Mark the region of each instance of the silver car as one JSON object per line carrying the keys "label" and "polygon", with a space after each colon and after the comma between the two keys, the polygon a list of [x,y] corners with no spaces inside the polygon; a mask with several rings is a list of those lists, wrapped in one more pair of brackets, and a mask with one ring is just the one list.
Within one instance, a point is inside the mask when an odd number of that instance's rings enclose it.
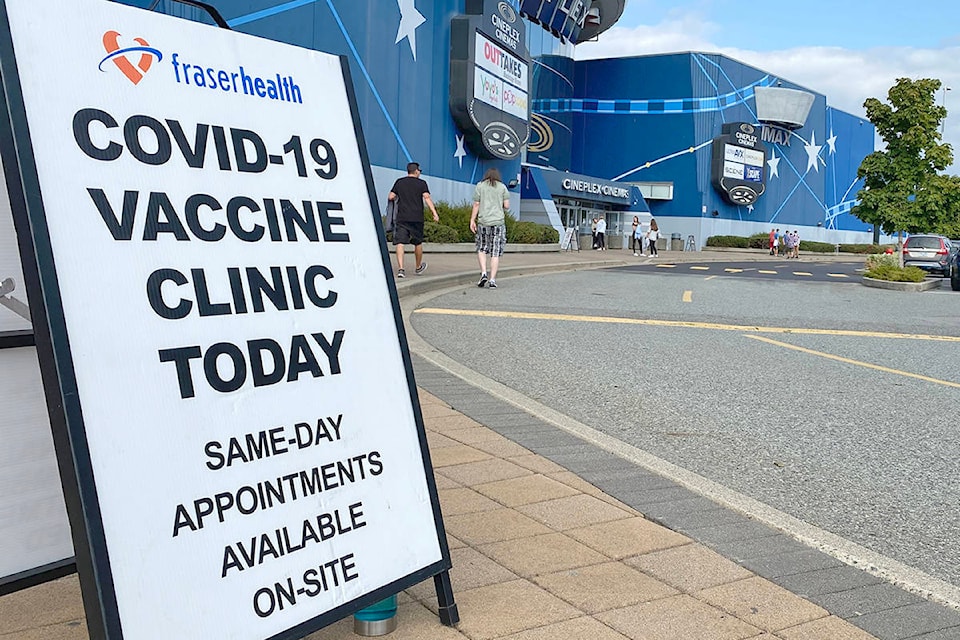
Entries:
{"label": "silver car", "polygon": [[949,274],[950,264],[950,258],[956,249],[947,237],[939,235],[929,234],[925,235],[912,235],[907,238],[903,247],[904,266],[915,266],[929,272],[936,273],[944,277]]}

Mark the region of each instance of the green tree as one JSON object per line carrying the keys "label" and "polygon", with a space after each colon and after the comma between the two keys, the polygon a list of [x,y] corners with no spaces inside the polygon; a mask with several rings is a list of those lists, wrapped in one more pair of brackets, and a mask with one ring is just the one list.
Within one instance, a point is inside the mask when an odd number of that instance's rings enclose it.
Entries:
{"label": "green tree", "polygon": [[899,78],[889,90],[886,103],[870,97],[863,103],[868,117],[887,147],[867,156],[859,166],[858,177],[864,179],[866,185],[858,194],[859,204],[853,208],[853,215],[889,234],[904,231],[908,233],[931,232],[950,234],[960,230],[960,178],[941,173],[954,162],[951,145],[942,142],[940,124],[947,114],[945,107],[936,104],[936,94],[941,86],[940,80]]}

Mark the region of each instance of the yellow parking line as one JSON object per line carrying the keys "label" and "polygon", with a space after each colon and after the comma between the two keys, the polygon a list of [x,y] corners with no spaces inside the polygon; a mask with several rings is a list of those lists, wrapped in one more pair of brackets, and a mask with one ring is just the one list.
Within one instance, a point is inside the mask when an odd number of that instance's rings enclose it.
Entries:
{"label": "yellow parking line", "polygon": [[903,376],[955,388],[960,388],[960,383],[938,379],[864,362],[851,359],[836,355],[809,349],[773,340],[765,337],[752,335],[746,335],[745,337],[804,353],[821,357],[845,363]]}
{"label": "yellow parking line", "polygon": [[827,275],[828,277],[841,278],[846,278],[850,277],[846,274],[834,273],[828,273]]}
{"label": "yellow parking line", "polygon": [[758,270],[758,273],[763,274],[771,274],[775,275],[779,272],[772,270]]}
{"label": "yellow parking line", "polygon": [[716,275],[711,275],[707,277],[706,276],[705,280],[710,280],[717,277]]}
{"label": "yellow parking line", "polygon": [[673,264],[657,264],[659,265],[655,265],[659,268],[674,268],[677,266]]}
{"label": "yellow parking line", "polygon": [[691,290],[687,290],[683,292],[682,300],[683,302],[688,303],[692,302],[692,292]]}
{"label": "yellow parking line", "polygon": [[793,272],[793,275],[798,276],[812,276],[812,273],[808,272],[802,272],[797,271]]}
{"label": "yellow parking line", "polygon": [[679,321],[597,316],[580,316],[568,314],[558,314],[461,309],[423,308],[417,309],[413,313],[475,317],[598,323],[704,329],[755,333],[844,336],[951,342],[960,343],[960,336],[941,336],[926,334],[913,334],[831,329],[776,327],[767,327],[752,325],[734,325],[688,321]]}
{"label": "yellow parking line", "polygon": [[690,269],[693,270],[701,270],[706,271],[710,269],[710,267],[708,266],[691,266]]}
{"label": "yellow parking line", "polygon": [[744,269],[726,268],[724,271],[728,273],[742,273]]}

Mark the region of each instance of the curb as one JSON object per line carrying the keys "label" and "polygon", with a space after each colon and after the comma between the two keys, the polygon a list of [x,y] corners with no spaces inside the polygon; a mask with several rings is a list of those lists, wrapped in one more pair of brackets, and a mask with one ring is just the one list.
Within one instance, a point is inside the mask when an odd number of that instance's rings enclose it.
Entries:
{"label": "curb", "polygon": [[865,286],[879,289],[912,292],[921,292],[933,289],[940,288],[943,280],[930,278],[918,283],[908,282],[898,282],[875,279],[864,276],[861,283]]}
{"label": "curb", "polygon": [[[459,285],[475,284],[477,277],[476,270],[434,276],[422,277],[415,280],[405,279],[404,283],[397,283],[398,298],[403,298],[450,286]],[[552,264],[502,267],[498,270],[498,274],[501,278],[559,272],[584,270],[623,266],[630,264],[627,260],[610,260],[612,261],[596,262],[556,263]]]}
{"label": "curb", "polygon": [[[425,253],[476,253],[475,243],[431,243],[424,242],[422,245]],[[545,244],[507,244],[504,248],[504,253],[562,253],[558,243],[549,243]],[[395,247],[392,243],[388,243],[388,252],[392,254],[396,251]]]}

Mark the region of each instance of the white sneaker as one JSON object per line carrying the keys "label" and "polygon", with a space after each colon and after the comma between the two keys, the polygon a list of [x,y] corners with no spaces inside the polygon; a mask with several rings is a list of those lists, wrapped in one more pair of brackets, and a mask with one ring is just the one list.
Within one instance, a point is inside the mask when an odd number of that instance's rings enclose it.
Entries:
{"label": "white sneaker", "polygon": [[638,253],[634,252],[633,255],[635,257],[639,256],[638,255]]}

